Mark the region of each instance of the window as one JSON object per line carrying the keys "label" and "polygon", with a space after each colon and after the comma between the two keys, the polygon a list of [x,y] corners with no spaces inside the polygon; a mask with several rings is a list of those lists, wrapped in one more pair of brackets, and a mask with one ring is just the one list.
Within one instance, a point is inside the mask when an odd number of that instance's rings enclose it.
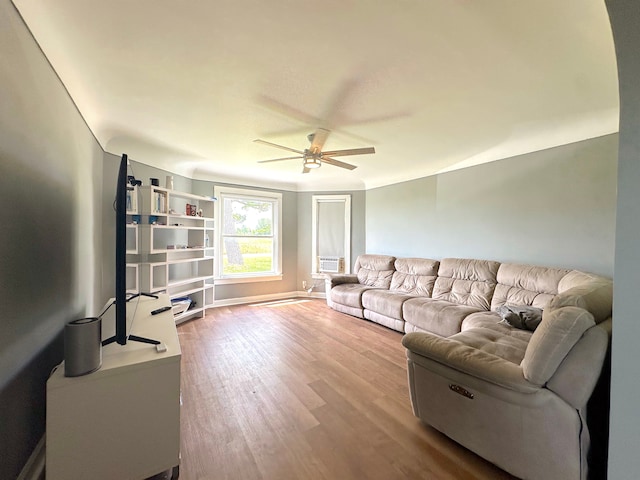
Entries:
{"label": "window", "polygon": [[320,272],[350,273],[351,227],[351,195],[312,195],[312,276],[318,277]]}
{"label": "window", "polygon": [[218,199],[217,226],[217,277],[224,283],[248,281],[281,279],[281,230],[280,223],[282,194],[276,193],[217,186],[215,193]]}

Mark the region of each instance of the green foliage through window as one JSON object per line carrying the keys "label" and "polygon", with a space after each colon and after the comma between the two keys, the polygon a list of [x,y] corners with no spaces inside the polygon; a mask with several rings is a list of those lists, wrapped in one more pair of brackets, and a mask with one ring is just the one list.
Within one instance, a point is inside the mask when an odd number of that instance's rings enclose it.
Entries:
{"label": "green foliage through window", "polygon": [[274,210],[277,206],[277,202],[267,200],[263,201],[239,196],[225,195],[222,200],[222,265],[223,275],[256,274],[275,272],[276,268],[274,264],[274,250],[275,240],[273,232],[275,219]]}

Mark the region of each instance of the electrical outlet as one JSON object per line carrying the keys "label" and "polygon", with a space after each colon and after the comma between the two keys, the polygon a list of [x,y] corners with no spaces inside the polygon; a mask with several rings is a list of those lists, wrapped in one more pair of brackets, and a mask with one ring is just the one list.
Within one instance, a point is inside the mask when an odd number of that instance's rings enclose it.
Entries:
{"label": "electrical outlet", "polygon": [[306,280],[303,280],[302,283],[302,289],[305,290],[306,290],[307,286],[307,284]]}

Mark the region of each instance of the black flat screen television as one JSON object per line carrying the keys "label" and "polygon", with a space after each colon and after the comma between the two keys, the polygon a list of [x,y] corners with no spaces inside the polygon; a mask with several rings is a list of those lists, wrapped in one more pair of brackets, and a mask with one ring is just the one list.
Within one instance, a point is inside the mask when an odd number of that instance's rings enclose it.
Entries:
{"label": "black flat screen television", "polygon": [[125,345],[128,340],[159,345],[159,341],[131,335],[127,327],[127,310],[126,305],[128,301],[140,295],[158,297],[154,295],[138,293],[131,296],[127,296],[126,276],[127,261],[126,257],[127,243],[126,237],[127,219],[128,159],[127,154],[123,154],[120,162],[117,179],[114,207],[116,216],[115,272],[115,298],[113,304],[115,304],[115,335],[102,341],[103,346],[116,342],[121,345]]}

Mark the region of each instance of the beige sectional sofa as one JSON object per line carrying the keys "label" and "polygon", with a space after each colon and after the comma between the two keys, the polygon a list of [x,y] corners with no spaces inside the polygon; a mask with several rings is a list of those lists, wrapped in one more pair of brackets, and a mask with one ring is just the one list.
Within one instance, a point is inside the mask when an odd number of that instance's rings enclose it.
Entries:
{"label": "beige sectional sofa", "polygon": [[[353,275],[326,276],[327,304],[338,311],[376,322],[406,334],[401,341],[407,350],[410,393],[414,414],[459,443],[518,477],[530,479],[586,479],[589,464],[593,475],[606,457],[606,420],[608,409],[606,392],[593,395],[597,385],[606,390],[608,381],[601,373],[606,362],[611,333],[612,281],[603,277],[574,270],[505,263],[484,260],[451,258],[436,260],[361,254],[356,261]],[[517,328],[505,322],[500,314],[505,307],[541,310],[541,321],[535,330]]]}

